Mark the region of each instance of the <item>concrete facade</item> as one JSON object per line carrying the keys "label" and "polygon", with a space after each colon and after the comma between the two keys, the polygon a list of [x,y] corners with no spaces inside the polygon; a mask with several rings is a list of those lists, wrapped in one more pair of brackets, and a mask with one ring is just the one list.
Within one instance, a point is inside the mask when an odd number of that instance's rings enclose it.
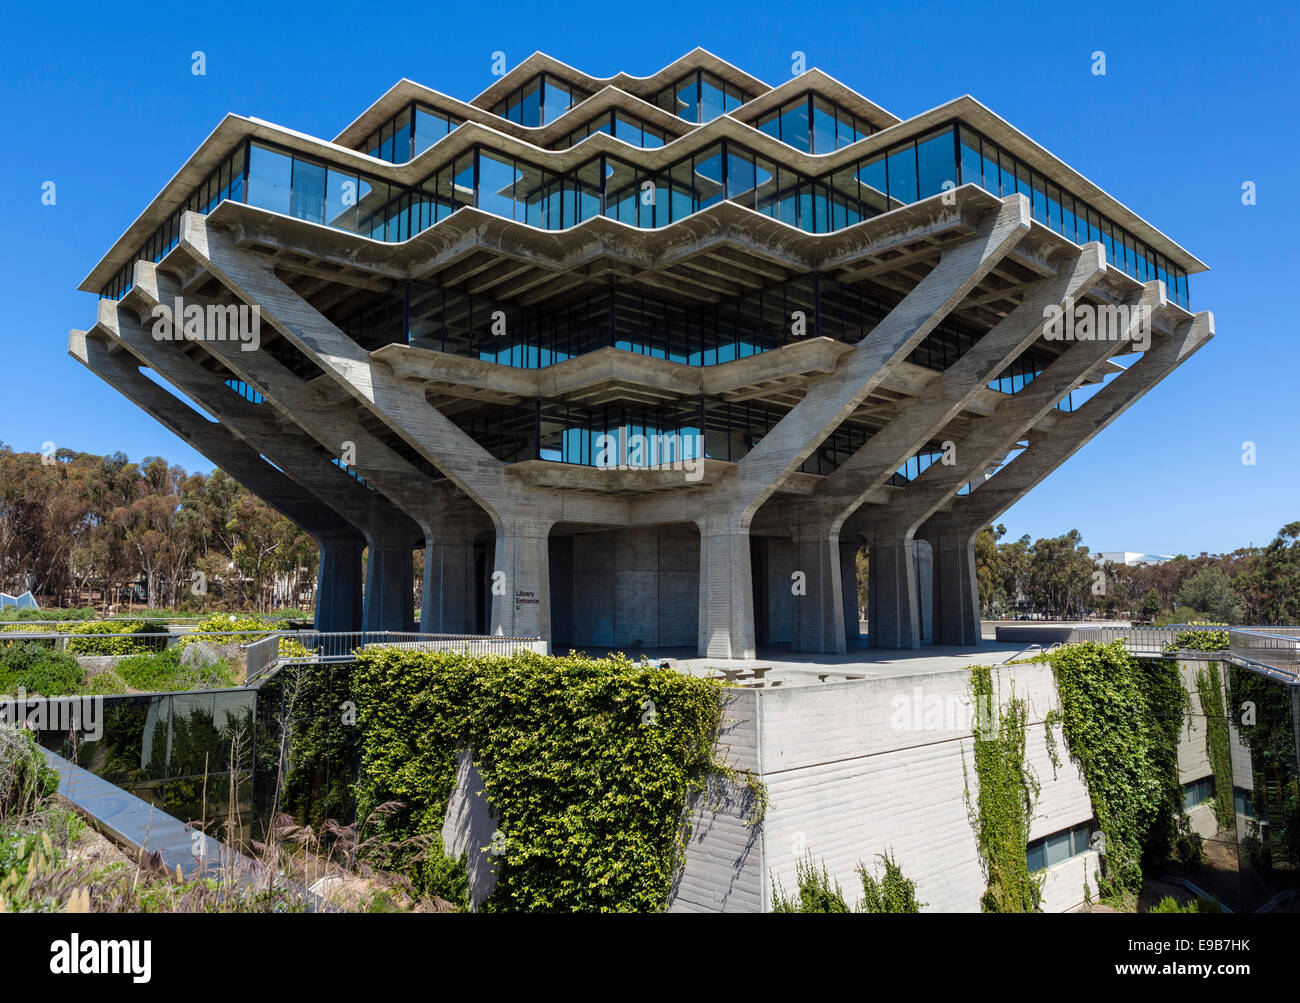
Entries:
{"label": "concrete facade", "polygon": [[[1213,319],[1177,305],[1199,261],[968,98],[947,109],[1116,221],[1166,263],[1176,294],[1115,264],[1116,246],[1064,236],[1024,194],[995,194],[971,179],[927,197],[890,201],[863,221],[822,232],[811,218],[797,226],[734,191],[665,224],[627,226],[602,186],[598,214],[560,229],[504,215],[489,191],[445,214],[385,233],[348,231],[302,208],[306,188],[271,206],[251,150],[308,158],[398,187],[424,184],[439,164],[482,148],[563,173],[607,152],[654,172],[721,141],[802,172],[832,170],[936,126],[933,112],[904,123],[815,70],[799,82],[871,123],[871,136],[815,159],[755,127],[785,94],[698,50],[651,78],[612,77],[580,112],[636,105],[670,134],[661,148],[636,150],[601,133],[567,147],[559,124],[527,129],[493,115],[500,82],[466,105],[403,82],[331,144],[233,116],[221,126],[82,284],[102,295],[94,327],[72,333],[69,352],[178,433],[199,444],[193,417],[156,398],[144,366],[222,423],[199,447],[254,491],[287,499],[279,508],[322,541],[320,624],[540,637],[558,646],[683,647],[715,659],[753,659],[761,643],[838,655],[859,638],[855,553],[869,547],[868,642],[887,649],[980,642],[972,542],[984,527],[1210,339]],[[456,116],[461,124],[409,163],[387,163],[356,148],[403,96]],[[646,103],[653,80],[706,67],[749,95],[739,112],[694,125]],[[256,344],[210,335],[161,340],[152,326],[174,304],[212,311],[254,307],[261,334]],[[603,465],[589,456],[600,432],[619,440],[672,429],[697,438],[676,458]],[[1074,306],[1127,318],[1104,338],[1053,340],[1048,315]],[[224,200],[195,199],[206,172],[245,151],[239,193],[227,172]],[[587,88],[597,82],[539,55],[509,75],[517,81],[542,68]],[[1104,384],[1078,410],[1066,410],[1072,391]],[[417,611],[411,564],[416,549],[425,559]],[[608,295],[608,312],[573,317]]]}

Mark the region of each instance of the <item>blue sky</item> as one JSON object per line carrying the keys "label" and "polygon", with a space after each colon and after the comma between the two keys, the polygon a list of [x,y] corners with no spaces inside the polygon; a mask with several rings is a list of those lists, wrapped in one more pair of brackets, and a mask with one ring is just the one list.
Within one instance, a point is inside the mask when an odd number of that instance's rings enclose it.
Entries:
{"label": "blue sky", "polygon": [[[210,469],[208,462],[66,356],[66,332],[93,324],[96,299],[75,287],[227,111],[258,117],[329,139],[403,75],[466,100],[490,84],[492,52],[505,51],[510,66],[539,49],[594,74],[649,74],[699,44],[774,85],[789,76],[793,51],[904,119],[965,92],[975,96],[1209,264],[1212,271],[1191,279],[1192,309],[1214,311],[1218,337],[1004,516],[1010,536],[1046,536],[1077,527],[1091,549],[1200,553],[1268,543],[1282,524],[1300,519],[1300,373],[1295,309],[1300,218],[1294,187],[1300,150],[1291,107],[1300,86],[1297,10],[1253,13],[1202,4],[1089,4],[1055,12],[1046,5],[763,3],[539,4],[491,1],[473,5],[157,5],[24,5],[9,12],[0,80],[8,148],[0,162],[1,272],[11,283],[3,322],[6,376],[0,399],[0,442],[29,451],[48,441],[77,450],[163,456],[190,469]],[[207,76],[190,73],[194,50],[206,53]],[[1092,75],[1091,53],[1106,52],[1107,75]],[[1258,204],[1241,205],[1244,181],[1256,182]],[[45,181],[57,184],[57,204],[40,204]],[[1255,443],[1256,465],[1241,463],[1244,441]]]}

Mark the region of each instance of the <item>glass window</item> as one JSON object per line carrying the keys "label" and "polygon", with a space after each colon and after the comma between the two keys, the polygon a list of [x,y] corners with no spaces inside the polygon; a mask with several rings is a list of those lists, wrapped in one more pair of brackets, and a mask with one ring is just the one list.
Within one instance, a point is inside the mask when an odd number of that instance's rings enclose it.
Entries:
{"label": "glass window", "polygon": [[248,203],[270,211],[286,214],[290,212],[292,166],[292,159],[285,155],[254,144],[251,149]]}
{"label": "glass window", "polygon": [[812,136],[812,152],[818,154],[824,154],[832,152],[836,149],[836,130],[835,107],[828,102],[820,98],[813,98]]}
{"label": "glass window", "polygon": [[700,80],[700,116],[697,121],[708,122],[723,114],[726,106],[725,87],[722,81],[708,73],[701,73]]}
{"label": "glass window", "polygon": [[295,158],[293,162],[292,181],[291,215],[311,222],[320,223],[324,221],[325,180],[326,169],[323,165],[315,164]]}
{"label": "glass window", "polygon": [[781,138],[780,133],[780,115],[779,111],[774,111],[769,113],[755,123],[757,129],[779,140]]}
{"label": "glass window", "polygon": [[865,131],[857,129],[855,117],[839,108],[837,112],[837,126],[836,149],[846,146],[863,138]]}
{"label": "glass window", "polygon": [[356,232],[356,208],[358,183],[357,176],[340,172],[331,169],[327,171],[325,189],[325,214],[324,221],[330,226],[350,232]]}
{"label": "glass window", "polygon": [[520,102],[520,116],[518,120],[520,124],[530,127],[535,127],[541,125],[541,108],[542,82],[541,78],[535,78],[524,85]]}
{"label": "glass window", "polygon": [[946,182],[950,187],[956,185],[956,166],[954,160],[954,140],[952,127],[949,127],[920,138],[917,147],[917,158],[919,170],[919,199],[942,193]]}
{"label": "glass window", "polygon": [[911,143],[887,155],[890,206],[917,202],[916,150]]}
{"label": "glass window", "polygon": [[811,140],[808,102],[806,98],[802,98],[784,107],[781,112],[781,138],[783,142],[803,152],[811,152]]}
{"label": "glass window", "polygon": [[963,127],[960,131],[961,180],[963,184],[974,184],[980,186],[984,185],[982,176],[983,164],[980,155],[980,138]]}
{"label": "glass window", "polygon": [[722,157],[720,146],[715,146],[695,156],[695,185],[699,194],[698,209],[704,209],[721,200],[723,196]]}
{"label": "glass window", "polygon": [[635,146],[642,146],[642,127],[640,121],[620,112],[616,113],[613,134],[616,138]]}
{"label": "glass window", "polygon": [[455,123],[449,118],[417,107],[415,118],[415,130],[412,156],[417,156],[436,142],[450,133],[455,127]]}
{"label": "glass window", "polygon": [[736,151],[729,145],[727,163],[727,198],[750,208],[754,207],[754,190],[756,186],[756,175],[754,159],[750,154]]}
{"label": "glass window", "polygon": [[546,75],[545,80],[544,107],[545,119],[543,124],[547,124],[557,118],[576,104],[581,100],[581,92],[572,88],[567,84]]}
{"label": "glass window", "polygon": [[1003,197],[1016,193],[1016,183],[1015,160],[1003,151],[998,151],[1000,172],[1000,190],[996,193]]}
{"label": "glass window", "polygon": [[857,173],[860,197],[864,207],[864,213],[869,216],[886,211],[889,207],[887,196],[886,173],[886,163],[883,155],[878,155],[862,165]]}
{"label": "glass window", "polygon": [[692,74],[677,84],[674,94],[675,98],[672,110],[680,117],[691,122],[699,122],[698,103],[698,86],[696,74]]}

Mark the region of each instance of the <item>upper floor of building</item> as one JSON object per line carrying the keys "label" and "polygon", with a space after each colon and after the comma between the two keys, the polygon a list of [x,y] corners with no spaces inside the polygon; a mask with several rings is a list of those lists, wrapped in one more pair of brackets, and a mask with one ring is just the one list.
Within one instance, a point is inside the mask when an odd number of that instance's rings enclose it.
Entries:
{"label": "upper floor of building", "polygon": [[648,77],[593,78],[540,53],[528,58],[468,103],[403,80],[329,143],[255,119],[228,115],[89,275],[81,287],[115,299],[129,289],[135,260],[157,261],[177,243],[182,212],[207,213],[226,200],[373,241],[403,244],[468,206],[535,230],[564,231],[601,217],[641,231],[669,227],[722,202],[734,204],[807,234],[831,234],[969,183],[999,196],[1020,192],[1029,200],[1035,221],[1076,243],[1101,242],[1111,265],[1139,281],[1162,280],[1173,303],[1189,306],[1188,278],[1206,266],[1154,227],[968,96],[903,121],[814,68],[774,88],[699,49]]}

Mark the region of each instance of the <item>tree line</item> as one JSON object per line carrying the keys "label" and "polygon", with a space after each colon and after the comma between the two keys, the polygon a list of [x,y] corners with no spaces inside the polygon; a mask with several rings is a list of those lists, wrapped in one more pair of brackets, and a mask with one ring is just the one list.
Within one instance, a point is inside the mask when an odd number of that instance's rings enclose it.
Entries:
{"label": "tree line", "polygon": [[300,585],[313,581],[317,556],[315,541],[221,470],[192,474],[155,456],[134,464],[121,452],[102,457],[63,448],[47,454],[17,452],[0,442],[0,590],[16,595],[29,590],[45,605],[80,606],[96,601],[105,608],[135,601],[139,589],[148,608],[251,608],[266,612],[275,603],[277,580],[285,597],[297,597]]}
{"label": "tree line", "polygon": [[1148,622],[1184,622],[1197,619],[1244,625],[1300,624],[1300,521],[1283,526],[1268,546],[1240,548],[1228,554],[1179,555],[1161,563],[1130,566],[1109,563],[1099,564],[1076,531],[1031,542],[1028,535],[1006,542],[1004,525],[986,527],[976,541],[976,569],[982,612],[987,619],[1035,613],[1049,619],[1074,619],[1092,615]]}

